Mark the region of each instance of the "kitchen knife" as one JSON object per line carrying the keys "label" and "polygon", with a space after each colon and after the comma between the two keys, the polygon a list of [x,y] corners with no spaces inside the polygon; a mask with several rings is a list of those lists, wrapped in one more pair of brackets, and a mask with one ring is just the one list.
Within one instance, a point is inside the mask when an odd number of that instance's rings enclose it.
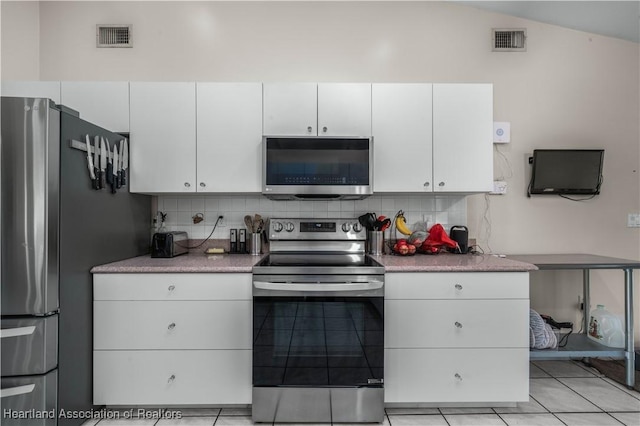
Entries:
{"label": "kitchen knife", "polygon": [[122,157],[122,165],[123,163],[122,172],[122,179],[121,183],[123,187],[126,185],[126,178],[127,170],[129,166],[128,149],[128,141],[125,137],[124,141],[124,145],[122,151],[121,150],[120,154]]}
{"label": "kitchen knife", "polygon": [[122,156],[123,150],[124,140],[120,140],[118,151],[119,154],[117,172],[117,188],[119,188],[122,186],[122,182],[123,154]]}
{"label": "kitchen knife", "polygon": [[94,169],[96,177],[94,185],[94,189],[102,189],[101,183],[100,162],[100,140],[99,136],[94,136]]}
{"label": "kitchen knife", "polygon": [[[101,136],[100,139],[100,188],[102,189],[106,188],[106,171],[108,159],[109,154],[104,140]],[[98,136],[96,136],[96,149],[97,147],[97,142]]]}
{"label": "kitchen knife", "polygon": [[85,140],[86,140],[87,154],[87,165],[92,183],[93,190],[94,189],[98,189],[100,188],[96,188],[96,178],[95,169],[93,161],[91,154],[91,147],[90,138],[88,134],[87,133]]}
{"label": "kitchen knife", "polygon": [[118,149],[117,145],[114,141],[113,154],[113,161],[112,174],[113,172],[111,187],[111,192],[115,194],[117,192],[115,188],[118,188],[118,174],[117,176],[118,170]]}
{"label": "kitchen knife", "polygon": [[103,143],[104,141],[106,154],[105,155],[106,162],[105,167],[106,165],[105,178],[106,181],[110,186],[113,182],[113,164],[111,154],[111,150],[109,142],[107,138],[102,139]]}

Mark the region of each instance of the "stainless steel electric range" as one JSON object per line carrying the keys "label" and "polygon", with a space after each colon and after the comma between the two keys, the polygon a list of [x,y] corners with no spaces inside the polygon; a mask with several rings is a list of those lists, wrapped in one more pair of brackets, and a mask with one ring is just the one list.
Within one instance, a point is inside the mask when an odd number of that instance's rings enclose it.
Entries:
{"label": "stainless steel electric range", "polygon": [[270,254],[253,268],[253,386],[252,413],[254,422],[382,422],[384,414],[384,316],[384,267],[365,254],[366,233],[356,219],[272,219],[269,224]]}

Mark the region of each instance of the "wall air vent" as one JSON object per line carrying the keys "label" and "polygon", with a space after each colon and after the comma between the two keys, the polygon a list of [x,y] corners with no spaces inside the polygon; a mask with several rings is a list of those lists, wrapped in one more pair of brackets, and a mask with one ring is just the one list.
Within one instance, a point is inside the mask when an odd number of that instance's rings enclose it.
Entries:
{"label": "wall air vent", "polygon": [[526,29],[494,29],[492,31],[492,51],[507,52],[526,51]]}
{"label": "wall air vent", "polygon": [[101,48],[128,48],[133,46],[132,41],[132,25],[109,24],[111,25],[98,24],[96,27],[96,47]]}

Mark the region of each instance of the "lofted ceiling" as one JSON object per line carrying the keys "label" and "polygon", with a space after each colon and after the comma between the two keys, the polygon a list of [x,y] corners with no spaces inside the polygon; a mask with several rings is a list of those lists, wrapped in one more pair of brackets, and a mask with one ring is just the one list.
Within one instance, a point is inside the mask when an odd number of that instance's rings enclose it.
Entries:
{"label": "lofted ceiling", "polygon": [[635,42],[640,42],[640,1],[634,1],[458,1],[457,3],[494,12],[518,17],[592,33],[618,38]]}

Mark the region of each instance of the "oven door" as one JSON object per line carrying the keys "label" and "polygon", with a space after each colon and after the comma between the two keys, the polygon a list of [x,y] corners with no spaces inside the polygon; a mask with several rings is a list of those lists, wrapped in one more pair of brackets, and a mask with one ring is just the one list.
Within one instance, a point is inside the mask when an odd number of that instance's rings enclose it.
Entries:
{"label": "oven door", "polygon": [[384,281],[382,276],[374,278],[341,276],[321,277],[264,277],[254,276],[253,301],[254,338],[253,351],[253,387],[383,387],[384,348],[384,325],[383,308]]}

